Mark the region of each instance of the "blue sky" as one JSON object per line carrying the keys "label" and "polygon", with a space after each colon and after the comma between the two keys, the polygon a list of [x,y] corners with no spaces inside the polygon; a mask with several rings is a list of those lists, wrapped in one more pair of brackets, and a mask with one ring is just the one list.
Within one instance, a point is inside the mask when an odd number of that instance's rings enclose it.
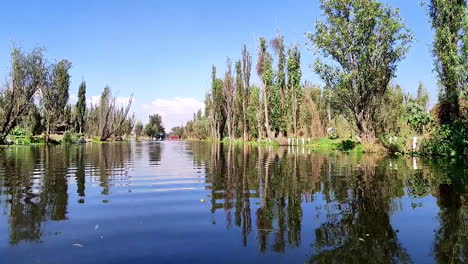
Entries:
{"label": "blue sky", "polygon": [[[162,113],[164,122],[168,128],[186,121],[195,109],[201,107],[204,96],[209,87],[211,64],[217,65],[219,74],[223,73],[226,58],[239,59],[241,46],[246,43],[254,56],[258,37],[273,38],[279,29],[288,44],[296,43],[302,48],[303,79],[320,84],[319,80],[309,66],[314,59],[313,53],[307,51],[305,33],[313,31],[314,22],[320,18],[319,0],[304,0],[286,1],[282,0],[194,1],[50,1],[39,1],[4,1],[0,18],[0,79],[7,80],[10,60],[9,52],[11,45],[19,45],[26,50],[36,46],[47,47],[47,58],[52,62],[64,58],[73,62],[71,92],[76,95],[79,82],[83,79],[87,81],[89,97],[97,96],[107,83],[123,100],[133,93],[135,100],[133,108],[138,118],[146,122],[148,113],[157,111]],[[432,103],[437,99],[436,75],[433,70],[433,61],[430,49],[432,34],[425,11],[419,4],[420,0],[389,0],[385,2],[401,10],[401,15],[415,35],[415,40],[407,57],[400,65],[395,82],[401,85],[405,91],[414,93],[420,79],[429,90]]]}

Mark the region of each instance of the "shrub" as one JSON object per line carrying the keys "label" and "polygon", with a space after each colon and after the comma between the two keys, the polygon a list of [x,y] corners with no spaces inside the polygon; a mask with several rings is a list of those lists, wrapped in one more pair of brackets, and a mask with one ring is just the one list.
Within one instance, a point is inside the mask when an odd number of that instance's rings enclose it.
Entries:
{"label": "shrub", "polygon": [[355,148],[356,144],[356,142],[348,139],[342,141],[337,144],[337,149],[341,151],[347,152],[353,150]]}
{"label": "shrub", "polygon": [[15,136],[25,136],[26,134],[26,130],[20,127],[17,126],[11,130],[10,135]]}
{"label": "shrub", "polygon": [[62,143],[67,144],[72,144],[73,142],[73,136],[71,132],[67,131],[64,134],[63,138]]}
{"label": "shrub", "polygon": [[468,139],[467,130],[461,120],[451,125],[442,125],[434,130],[428,137],[422,140],[419,149],[420,154],[426,155],[439,156],[454,156],[467,154],[466,149],[468,145]]}

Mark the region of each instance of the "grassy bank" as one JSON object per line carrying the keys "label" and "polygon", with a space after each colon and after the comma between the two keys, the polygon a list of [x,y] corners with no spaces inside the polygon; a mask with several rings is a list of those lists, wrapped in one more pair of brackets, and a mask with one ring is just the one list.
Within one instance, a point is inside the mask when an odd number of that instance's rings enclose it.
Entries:
{"label": "grassy bank", "polygon": [[[304,145],[301,138],[298,143],[291,144],[291,147],[304,147],[312,150],[313,151],[323,152],[328,151],[339,151],[346,152],[363,153],[364,150],[361,144],[356,141],[351,140],[347,139],[336,139],[320,138],[316,139],[304,140]],[[263,146],[280,147],[278,141],[274,140],[243,141],[240,139],[232,141],[226,138],[222,140],[205,139],[201,140],[195,139],[184,139],[188,141],[193,141],[210,142],[241,145],[258,146]]]}

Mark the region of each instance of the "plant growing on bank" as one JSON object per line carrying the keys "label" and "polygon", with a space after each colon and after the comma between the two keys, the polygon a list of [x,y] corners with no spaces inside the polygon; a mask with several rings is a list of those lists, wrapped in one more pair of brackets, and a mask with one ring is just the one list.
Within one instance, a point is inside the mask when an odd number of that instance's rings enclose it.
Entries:
{"label": "plant growing on bank", "polygon": [[84,132],[85,125],[86,109],[86,83],[87,82],[83,81],[80,84],[78,94],[78,100],[75,107],[76,111],[76,131],[80,133]]}
{"label": "plant growing on bank", "polygon": [[375,123],[375,114],[388,87],[390,80],[394,77],[398,63],[403,59],[408,50],[413,37],[409,30],[403,23],[397,11],[374,0],[365,1],[359,0],[321,0],[321,7],[325,16],[325,21],[317,21],[316,26],[316,32],[307,35],[311,42],[327,60],[317,59],[314,66],[315,71],[332,91],[332,99],[343,115],[357,132],[359,140],[363,143],[372,143],[376,141],[377,134]]}
{"label": "plant growing on bank", "polygon": [[11,61],[10,82],[6,84],[6,87],[0,91],[0,143],[4,142],[6,137],[10,132],[19,122],[22,117],[26,114],[34,95],[46,82],[46,70],[45,61],[43,55],[43,50],[38,48],[33,49],[30,53],[24,53],[21,49],[14,48],[11,52]]}
{"label": "plant growing on bank", "polygon": [[137,121],[136,125],[135,123],[134,131],[136,140],[140,140],[138,139],[143,135],[144,131],[144,127],[142,122],[141,121]]}
{"label": "plant growing on bank", "polygon": [[130,109],[132,102],[132,98],[131,96],[128,103],[126,106],[119,108],[116,105],[116,98],[112,94],[109,86],[106,86],[100,97],[99,105],[95,106],[92,106],[89,111],[87,124],[88,126],[88,132],[92,135],[97,135],[100,141],[106,141],[115,135],[121,127],[127,120]]}
{"label": "plant growing on bank", "polygon": [[60,120],[64,113],[69,97],[69,92],[70,78],[69,71],[71,67],[71,63],[66,60],[62,60],[56,64],[51,66],[50,76],[47,77],[46,85],[42,86],[41,93],[42,91],[42,102],[46,124],[46,129],[45,140],[48,144],[51,131]]}
{"label": "plant growing on bank", "polygon": [[162,124],[162,119],[161,115],[157,114],[153,114],[149,116],[149,123],[145,126],[144,131],[145,134],[149,137],[154,137],[156,134],[161,133],[165,133],[165,129]]}
{"label": "plant growing on bank", "polygon": [[468,66],[466,61],[467,55],[466,56],[468,41],[466,35],[468,26],[466,25],[468,18],[467,4],[466,0],[431,0],[429,6],[429,15],[432,26],[435,32],[433,47],[433,52],[435,56],[435,68],[438,74],[442,89],[439,95],[439,100],[443,109],[443,115],[439,117],[440,123],[449,125],[459,120],[460,114],[459,98],[460,94],[467,84],[468,74]]}

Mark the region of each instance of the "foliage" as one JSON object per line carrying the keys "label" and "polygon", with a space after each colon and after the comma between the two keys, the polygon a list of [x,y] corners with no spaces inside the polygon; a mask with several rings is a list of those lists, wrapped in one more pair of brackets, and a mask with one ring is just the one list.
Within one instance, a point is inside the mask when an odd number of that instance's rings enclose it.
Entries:
{"label": "foliage", "polygon": [[433,47],[433,52],[435,56],[435,67],[438,74],[442,90],[439,95],[439,99],[446,109],[444,112],[443,124],[451,124],[459,119],[459,95],[466,83],[468,70],[466,62],[463,61],[466,56],[466,44],[467,42],[465,34],[467,17],[467,4],[466,0],[460,0],[456,1],[448,0],[430,0],[429,11],[429,16],[435,32]]}
{"label": "foliage", "polygon": [[87,82],[83,81],[80,84],[78,94],[78,100],[76,104],[76,124],[77,126],[76,131],[80,133],[84,131],[85,126],[86,108],[86,83]]}
{"label": "foliage", "polygon": [[431,123],[431,119],[429,114],[425,111],[424,110],[424,106],[420,103],[416,101],[412,100],[410,100],[406,105],[406,107],[405,116],[409,125],[411,126],[412,130],[419,134],[423,133],[425,127],[429,125]]}
{"label": "foliage", "polygon": [[337,144],[337,149],[341,151],[347,152],[353,150],[357,144],[356,142],[348,139],[342,141]]}
{"label": "foliage", "polygon": [[[362,141],[374,141],[376,136],[376,128],[373,122],[376,109],[380,104],[391,79],[395,74],[398,62],[402,60],[408,49],[413,36],[404,25],[397,10],[392,9],[375,0],[364,1],[358,0],[321,0],[321,6],[327,20],[316,22],[316,32],[308,35],[309,39],[327,60],[317,60],[314,68],[329,88],[333,89],[334,100],[349,122],[354,125]],[[328,63],[328,57],[337,63]]]}
{"label": "foliage", "polygon": [[140,140],[138,139],[143,135],[144,131],[144,127],[142,122],[141,121],[137,121],[136,125],[135,123],[134,131],[136,140]]}
{"label": "foliage", "polygon": [[27,134],[26,130],[18,126],[17,126],[11,130],[10,135],[17,136],[25,136]]}
{"label": "foliage", "polygon": [[468,134],[467,127],[460,121],[455,121],[455,123],[451,125],[442,125],[438,127],[433,131],[425,138],[421,142],[419,148],[419,153],[424,155],[441,156],[455,156],[468,155],[467,151],[468,147]]}
{"label": "foliage", "polygon": [[112,94],[109,86],[106,86],[101,94],[99,104],[96,106],[91,106],[88,112],[88,117],[86,122],[88,134],[95,135],[99,137],[99,141],[106,141],[115,135],[120,129],[125,122],[129,119],[128,115],[132,102],[132,97],[130,97],[128,104],[125,106],[120,108],[116,106],[116,98]]}
{"label": "foliage", "polygon": [[162,123],[162,119],[161,115],[157,114],[153,114],[149,116],[149,123],[145,126],[144,131],[147,136],[152,137],[159,133],[165,133],[165,129]]}
{"label": "foliage", "polygon": [[0,91],[0,143],[4,141],[6,137],[10,132],[18,123],[22,117],[26,114],[34,95],[46,81],[46,73],[45,60],[43,56],[43,50],[38,48],[33,49],[30,53],[24,53],[21,49],[14,48],[11,52],[11,58],[10,81],[5,88]]}
{"label": "foliage", "polygon": [[71,67],[71,63],[66,60],[61,60],[56,64],[51,66],[51,70],[46,79],[46,85],[42,86],[42,103],[46,125],[46,143],[47,141],[52,129],[53,130],[55,126],[64,114],[64,111],[68,101],[69,95],[70,76],[69,71]]}
{"label": "foliage", "polygon": [[72,133],[70,131],[66,131],[63,136],[62,143],[65,144],[72,144],[74,140],[73,137]]}

